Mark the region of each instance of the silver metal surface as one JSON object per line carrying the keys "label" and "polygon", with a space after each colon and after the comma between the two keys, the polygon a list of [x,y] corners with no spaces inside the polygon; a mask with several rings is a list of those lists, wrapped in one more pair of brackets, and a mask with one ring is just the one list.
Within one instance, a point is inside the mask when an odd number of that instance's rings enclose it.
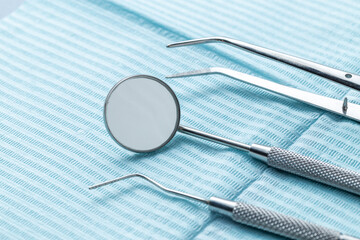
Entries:
{"label": "silver metal surface", "polygon": [[[218,136],[188,127],[179,125],[179,119],[177,119],[175,129],[168,132],[169,136],[165,135],[163,139],[165,142],[160,141],[155,144],[157,149],[163,146],[171,140],[177,130],[180,132],[203,139],[241,150],[249,152],[251,156],[264,162],[271,166],[305,177],[345,190],[355,193],[360,194],[360,174],[328,164],[299,155],[294,156],[294,153],[288,154],[286,150],[281,150],[283,154],[270,154],[278,148],[272,148],[265,146],[254,144],[250,146],[246,144]],[[161,86],[166,90],[172,93],[171,97],[166,99],[174,98],[174,100],[177,104],[177,111],[172,112],[179,118],[180,112],[176,96],[164,82]],[[133,130],[144,129],[144,126],[133,126],[133,122],[131,121],[127,124],[132,125]],[[137,141],[139,137],[143,137],[141,133],[138,132],[132,141]],[[129,81],[139,76],[128,78],[124,81]],[[149,91],[148,89],[140,89],[140,92]],[[126,111],[121,113],[121,117],[128,112]],[[229,69],[230,76],[233,72],[238,73]],[[151,136],[146,136],[148,137],[147,141],[151,141]],[[128,146],[127,149],[134,151],[136,151]],[[155,78],[157,82],[162,83],[162,81]],[[147,79],[153,79],[150,76],[146,76]],[[115,128],[117,122],[115,121],[113,125]],[[145,84],[139,84],[140,88]],[[142,124],[145,122],[143,121],[137,124]],[[124,177],[116,180],[117,181],[125,178]],[[288,160],[295,159],[294,161],[287,161]],[[313,166],[310,168],[305,166]],[[120,99],[116,99],[115,104],[118,100]],[[117,87],[121,82],[116,85]],[[113,91],[114,87],[109,94]],[[207,73],[209,71],[203,71]],[[261,80],[267,82],[269,81],[263,80]],[[152,96],[150,93],[150,99]],[[115,110],[118,108],[112,108]],[[112,134],[110,130],[108,131]],[[152,151],[153,149],[148,150]]]}
{"label": "silver metal surface", "polygon": [[233,220],[246,225],[261,229],[276,234],[294,239],[309,240],[321,240],[325,239],[330,240],[359,240],[359,239],[345,235],[333,230],[279,213],[252,205],[247,203],[237,202],[215,197],[211,197],[209,200],[182,192],[167,188],[150,178],[144,175],[136,173],[137,174],[131,174],[102,183],[89,187],[89,189],[93,189],[123,180],[129,178],[136,177],[140,177],[148,181],[164,191],[173,194],[201,202],[207,204],[212,211],[231,217]]}
{"label": "silver metal surface", "polygon": [[183,126],[180,125],[178,129],[179,132],[200,138],[206,140],[234,148],[245,151],[250,151],[250,146],[246,144],[232,140],[221,137],[204,132],[199,130],[193,129],[189,127]]}
{"label": "silver metal surface", "polygon": [[339,240],[360,240],[360,238],[353,237],[348,235],[342,234],[340,234],[340,236]]}
{"label": "silver metal surface", "polygon": [[250,226],[270,232],[292,239],[307,240],[339,240],[340,232],[333,230],[299,219],[286,215],[250,204],[238,202],[234,209],[232,217],[234,221]]}
{"label": "silver metal surface", "polygon": [[121,177],[108,181],[95,185],[89,187],[89,191],[90,190],[104,186],[110,184],[129,178],[135,177],[139,177],[144,179],[148,181],[156,186],[162,190],[167,192],[173,194],[183,197],[189,198],[195,200],[208,204],[209,201],[203,198],[199,197],[189,194],[178,191],[171,189],[167,188],[148,177],[144,175],[137,173],[133,174],[132,174]]}
{"label": "silver metal surface", "polygon": [[272,167],[298,175],[319,182],[344,190],[355,194],[360,195],[360,173],[347,169],[343,168],[321,161],[314,159],[289,151],[276,147],[272,147],[268,155],[267,164]]}
{"label": "silver metal surface", "polygon": [[271,149],[272,148],[267,146],[256,144],[252,144],[250,148],[249,154],[254,158],[258,159],[265,163],[267,163],[268,156]]}
{"label": "silver metal surface", "polygon": [[270,91],[281,95],[295,99],[316,107],[335,113],[353,120],[360,121],[360,105],[349,103],[346,98],[345,101],[323,96],[312,93],[283,85],[276,83],[257,77],[229,69],[217,67],[175,74],[167,77],[168,78],[174,78],[194,76],[212,74],[221,74],[247,83]]}
{"label": "silver metal surface", "polygon": [[234,208],[236,207],[237,203],[233,201],[226,200],[221,198],[213,197],[212,196],[209,200],[209,206],[210,210],[227,216],[232,217]]}
{"label": "silver metal surface", "polygon": [[[175,94],[169,86],[165,83],[159,79],[152,76],[146,75],[133,75],[135,76],[128,77],[116,83],[110,90],[105,100],[103,111],[104,121],[106,129],[114,141],[121,146],[131,151],[140,153],[143,152],[150,152],[155,151],[167,144],[174,136],[177,131],[177,128],[179,124],[180,120],[180,106],[177,98]],[[169,92],[173,99],[176,106],[176,116],[177,120],[174,126],[174,128],[172,132],[169,136],[166,141],[165,141],[160,145],[154,148],[147,150],[142,150],[136,149],[123,143],[116,138],[108,124],[107,111],[108,113],[108,106],[109,100],[113,93],[119,86],[127,81],[130,81],[138,78],[143,78],[151,80],[159,83],[160,84]]]}
{"label": "silver metal surface", "polygon": [[[149,152],[154,151],[162,147],[168,143],[174,136],[177,130],[185,134],[186,134],[203,139],[214,142],[241,150],[248,151],[250,150],[250,146],[246,144],[235,141],[221,137],[198,130],[188,127],[179,125],[180,119],[180,108],[178,100],[175,94],[169,86],[165,83],[159,79],[151,76],[145,75],[136,75],[124,79],[115,84],[108,94],[105,101],[104,108],[104,113],[105,125],[108,132],[115,142],[121,146],[131,151],[136,152]],[[108,113],[108,105],[109,99],[112,95],[115,89],[125,82],[137,79],[138,78],[143,78],[155,81],[161,84],[171,95],[173,99],[176,106],[176,126],[172,132],[166,139],[163,143],[156,147],[148,150],[140,150],[124,144],[115,137],[110,127],[109,126],[107,117]],[[149,91],[148,89],[144,89],[144,91]],[[142,126],[139,126],[139,129],[142,129]],[[125,116],[128,113],[124,113]]]}
{"label": "silver metal surface", "polygon": [[210,37],[185,41],[184,41],[168,45],[168,47],[176,47],[192,45],[196,44],[211,43],[218,42],[228,44],[248,51],[254,53],[267,57],[274,60],[282,62],[301,69],[310,72],[354,89],[360,90],[360,76],[355,74],[350,73],[319,64],[311,61],[278,52],[265,48],[254,45],[230,38],[220,37]]}

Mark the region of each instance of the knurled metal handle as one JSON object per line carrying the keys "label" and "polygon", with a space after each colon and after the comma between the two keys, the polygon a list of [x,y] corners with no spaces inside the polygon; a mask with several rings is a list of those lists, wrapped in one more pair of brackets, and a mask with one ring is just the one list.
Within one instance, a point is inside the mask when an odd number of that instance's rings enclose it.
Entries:
{"label": "knurled metal handle", "polygon": [[270,166],[317,181],[326,184],[360,195],[360,173],[350,170],[346,169],[314,159],[292,152],[276,147],[272,147],[269,152],[267,158],[267,164]]}
{"label": "knurled metal handle", "polygon": [[248,204],[244,203],[238,202],[232,212],[232,217],[234,221],[270,232],[293,239],[306,240],[337,240],[341,239],[342,233],[329,229],[301,220],[282,214]]}

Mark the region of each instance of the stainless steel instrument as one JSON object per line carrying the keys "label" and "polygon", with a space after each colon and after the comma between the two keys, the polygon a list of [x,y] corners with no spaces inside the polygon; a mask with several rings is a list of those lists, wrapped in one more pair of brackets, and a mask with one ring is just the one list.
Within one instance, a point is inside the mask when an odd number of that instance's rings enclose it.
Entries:
{"label": "stainless steel instrument", "polygon": [[219,74],[227,76],[232,78],[270,91],[287,97],[295,99],[319,108],[338,114],[344,117],[349,118],[356,121],[360,121],[360,105],[348,102],[348,99],[340,100],[332,98],[319,95],[305,91],[275,83],[271,81],[267,80],[254,76],[239,72],[229,69],[217,67],[212,68],[204,69],[175,74],[167,77],[168,78],[188,77],[192,76],[212,74]]}
{"label": "stainless steel instrument", "polygon": [[151,76],[143,75],[137,75],[125,79],[117,83],[110,91],[105,101],[104,112],[105,124],[109,133],[116,142],[121,146],[129,150],[136,152],[149,152],[157,150],[164,146],[173,138],[177,131],[196,137],[248,152],[254,158],[262,161],[270,166],[332,186],[360,195],[360,173],[342,168],[317,160],[275,147],[266,146],[255,144],[249,145],[180,125],[180,106],[175,94],[168,85],[159,79]]}
{"label": "stainless steel instrument", "polygon": [[289,55],[271,50],[266,48],[261,47],[237,40],[229,38],[223,37],[210,37],[206,38],[203,38],[179,42],[168,45],[168,47],[177,47],[184,46],[207,43],[211,43],[218,42],[228,44],[248,51],[259,55],[267,57],[274,60],[282,62],[306,71],[310,72],[354,89],[360,90],[360,76],[355,74],[346,72],[326,66],[307,60]]}
{"label": "stainless steel instrument", "polygon": [[89,187],[89,189],[93,189],[113,183],[127,178],[138,177],[142,178],[153,184],[162,190],[168,193],[194,200],[207,204],[212,211],[231,217],[234,221],[269,232],[289,238],[303,240],[359,240],[359,238],[355,238],[339,232],[335,230],[333,230],[302,220],[298,219],[273,211],[250,204],[242,202],[236,202],[216,197],[212,197],[207,199],[182,192],[167,188],[147,176],[140,174],[131,174],[119,178],[102,183]]}

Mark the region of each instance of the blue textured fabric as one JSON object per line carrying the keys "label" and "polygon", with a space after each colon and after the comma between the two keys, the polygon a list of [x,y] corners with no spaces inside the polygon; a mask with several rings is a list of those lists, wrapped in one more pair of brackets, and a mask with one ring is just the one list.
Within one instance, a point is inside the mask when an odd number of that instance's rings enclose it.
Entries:
{"label": "blue textured fabric", "polygon": [[163,79],[173,88],[179,99],[182,111],[181,123],[247,143],[266,144],[283,148],[360,172],[360,128],[358,123],[309,106],[224,77],[210,76],[165,80],[164,76],[172,73],[215,66],[225,67],[248,73],[280,83],[339,99],[347,96],[350,101],[360,103],[360,93],[306,72],[223,45],[208,45],[166,50],[165,45],[175,41],[217,35],[230,37],[291,54],[354,73],[360,73],[360,6],[356,0],[338,1],[278,1],[274,0],[230,1],[92,0],[71,1],[55,0],[28,0],[15,13],[0,21],[0,239],[255,239],[282,239],[275,235],[234,223],[229,219],[209,212],[205,205],[167,195],[146,182],[133,179],[92,191],[86,190],[89,185],[131,173],[140,172],[148,175],[169,187],[205,197],[214,196],[247,202],[309,221],[353,235],[360,236],[360,197],[271,168],[241,152],[179,134],[161,150],[148,154],[135,154],[118,147],[106,132],[103,122],[102,109],[104,100],[111,87],[122,78],[136,74],[149,74]]}

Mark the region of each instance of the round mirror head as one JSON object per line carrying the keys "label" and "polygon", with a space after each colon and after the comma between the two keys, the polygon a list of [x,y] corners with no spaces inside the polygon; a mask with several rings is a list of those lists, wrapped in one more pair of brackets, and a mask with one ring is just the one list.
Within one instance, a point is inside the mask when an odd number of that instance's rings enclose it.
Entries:
{"label": "round mirror head", "polygon": [[110,91],[105,101],[104,112],[105,124],[110,134],[117,143],[129,150],[137,152],[148,152],[156,150],[160,148],[169,142],[175,134],[179,126],[180,114],[180,108],[176,96],[169,86],[162,81],[152,76],[140,75],[127,78],[117,83]]}

